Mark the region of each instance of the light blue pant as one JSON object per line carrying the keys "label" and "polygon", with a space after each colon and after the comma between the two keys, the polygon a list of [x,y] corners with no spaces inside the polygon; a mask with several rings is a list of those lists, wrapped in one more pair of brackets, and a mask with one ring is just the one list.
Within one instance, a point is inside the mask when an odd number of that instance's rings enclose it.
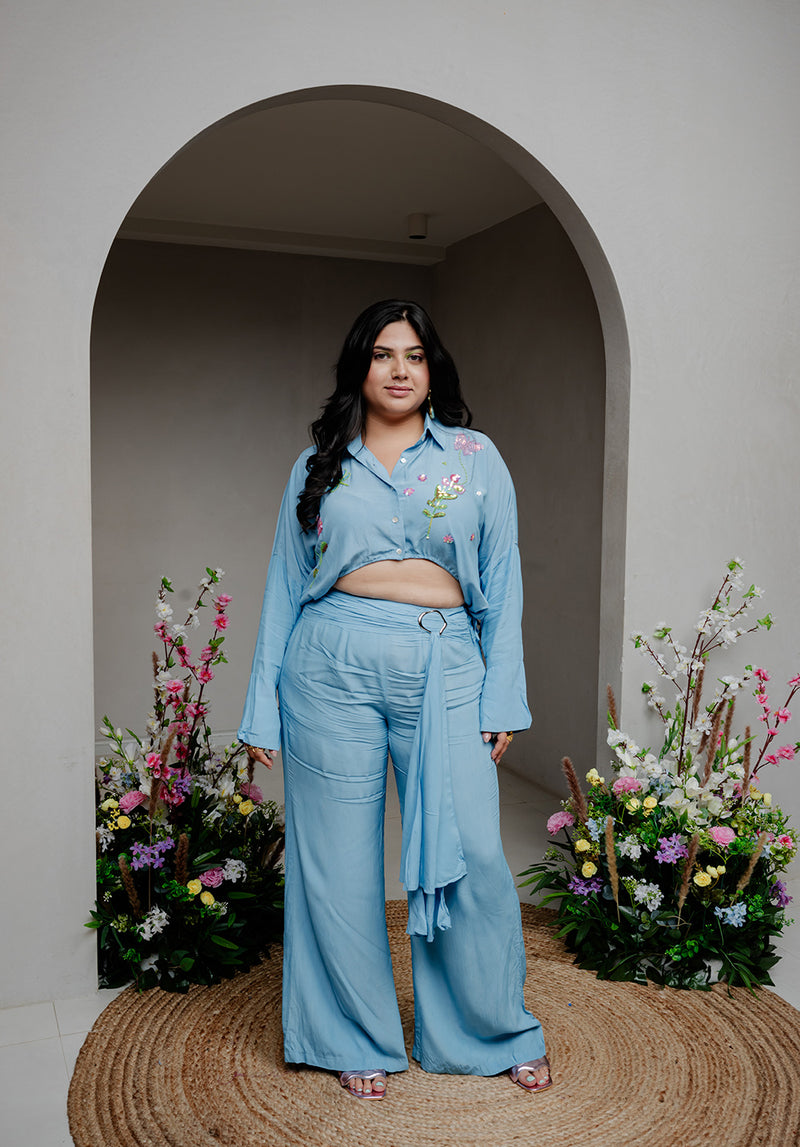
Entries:
{"label": "light blue pant", "polygon": [[[476,636],[464,608],[440,611],[448,626],[440,637],[438,612],[425,619],[432,632],[419,626],[420,607],[334,593],[305,607],[289,642],[279,681],[286,799],[286,866],[283,1007],[285,1060],[339,1071],[375,1068],[397,1071],[408,1067],[394,985],[385,921],[383,853],[387,749],[392,755],[401,807],[407,807],[409,769],[414,774],[425,691],[442,681],[453,786],[443,785],[444,832],[433,840],[450,848],[447,808],[450,799],[464,876],[447,885],[445,917],[430,934],[411,936],[415,1007],[414,1057],[430,1072],[490,1075],[545,1054],[540,1023],[523,1007],[525,961],[518,898],[500,843],[497,771],[481,735],[478,711],[484,669]],[[437,731],[427,728],[422,739],[424,782],[438,791],[442,762],[429,751]],[[430,682],[433,655],[442,659],[437,681]],[[426,806],[422,821],[437,820]]]}

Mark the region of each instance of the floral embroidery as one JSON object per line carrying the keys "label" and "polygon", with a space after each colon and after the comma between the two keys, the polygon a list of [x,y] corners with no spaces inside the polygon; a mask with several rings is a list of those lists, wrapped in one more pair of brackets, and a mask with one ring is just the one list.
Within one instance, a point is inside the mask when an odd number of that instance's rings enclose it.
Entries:
{"label": "floral embroidery", "polygon": [[427,474],[423,473],[422,473],[418,475],[418,481],[423,482],[427,481]]}
{"label": "floral embroidery", "polygon": [[414,488],[412,487],[408,487],[403,490],[404,496],[409,496],[413,494],[414,492]]}
{"label": "floral embroidery", "polygon": [[336,485],[332,489],[337,489],[340,487],[349,485],[350,477],[350,471],[345,469],[342,472],[342,476]]}
{"label": "floral embroidery", "polygon": [[[328,547],[328,543],[323,541],[318,541],[315,547],[315,551],[316,565],[312,572],[312,581],[318,574],[320,569],[322,558]],[[316,526],[317,537],[320,538],[323,528],[322,518],[318,516]]]}
{"label": "floral embroidery", "polygon": [[457,452],[463,455],[468,456],[473,454],[483,449],[483,445],[462,432],[457,435],[454,442],[454,446]]}
{"label": "floral embroidery", "polygon": [[442,540],[446,543],[453,543],[454,541],[453,535],[449,534],[445,534]]}
{"label": "floral embroidery", "polygon": [[430,537],[431,528],[434,519],[444,517],[446,513],[446,503],[457,498],[459,494],[464,492],[465,486],[461,484],[462,479],[460,474],[451,474],[449,478],[442,479],[436,486],[433,497],[429,499],[422,512],[430,519],[426,537]]}

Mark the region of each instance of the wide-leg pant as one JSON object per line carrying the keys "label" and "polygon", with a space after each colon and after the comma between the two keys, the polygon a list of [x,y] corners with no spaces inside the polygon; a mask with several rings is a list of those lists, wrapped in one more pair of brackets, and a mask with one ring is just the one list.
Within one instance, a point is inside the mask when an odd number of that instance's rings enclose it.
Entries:
{"label": "wide-leg pant", "polygon": [[391,753],[402,808],[405,800],[410,755],[424,694],[432,640],[441,640],[442,671],[452,774],[452,801],[467,873],[445,889],[450,926],[432,937],[411,936],[415,1008],[414,1057],[430,1072],[490,1075],[545,1054],[540,1023],[523,1007],[525,961],[518,898],[500,843],[497,771],[481,735],[478,706],[485,669],[475,633],[464,608],[440,611],[449,626],[441,637],[418,626],[420,607],[334,593],[304,608],[288,646],[279,681],[286,805],[286,866],[283,1007],[284,1049],[286,1060],[340,1071],[374,1067],[396,1072],[408,1067],[394,985],[385,920],[383,852],[387,751]]}

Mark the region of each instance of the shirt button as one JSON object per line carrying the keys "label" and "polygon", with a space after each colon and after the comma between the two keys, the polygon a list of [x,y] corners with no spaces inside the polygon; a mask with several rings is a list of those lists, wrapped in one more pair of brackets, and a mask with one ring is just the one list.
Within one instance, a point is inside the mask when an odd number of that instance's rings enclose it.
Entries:
{"label": "shirt button", "polygon": [[404,464],[406,463],[406,459],[405,457],[401,457],[400,460],[400,462]]}
{"label": "shirt button", "polygon": [[397,548],[396,551],[397,554],[402,554],[402,550],[401,548]]}
{"label": "shirt button", "polygon": [[392,521],[395,525],[396,524],[399,522],[399,518],[397,516],[393,516],[395,517],[392,517]]}

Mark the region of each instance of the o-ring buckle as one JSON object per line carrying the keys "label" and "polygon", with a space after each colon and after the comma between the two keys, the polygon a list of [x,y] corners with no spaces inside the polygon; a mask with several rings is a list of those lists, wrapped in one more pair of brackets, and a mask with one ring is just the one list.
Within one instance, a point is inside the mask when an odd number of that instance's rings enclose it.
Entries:
{"label": "o-ring buckle", "polygon": [[425,610],[418,616],[418,625],[425,631],[431,633],[434,631],[428,630],[426,626],[423,625],[423,618],[429,614],[436,613],[439,615],[443,623],[441,628],[438,632],[438,636],[441,636],[446,628],[448,623],[442,612],[438,609],[428,609],[430,610]]}

